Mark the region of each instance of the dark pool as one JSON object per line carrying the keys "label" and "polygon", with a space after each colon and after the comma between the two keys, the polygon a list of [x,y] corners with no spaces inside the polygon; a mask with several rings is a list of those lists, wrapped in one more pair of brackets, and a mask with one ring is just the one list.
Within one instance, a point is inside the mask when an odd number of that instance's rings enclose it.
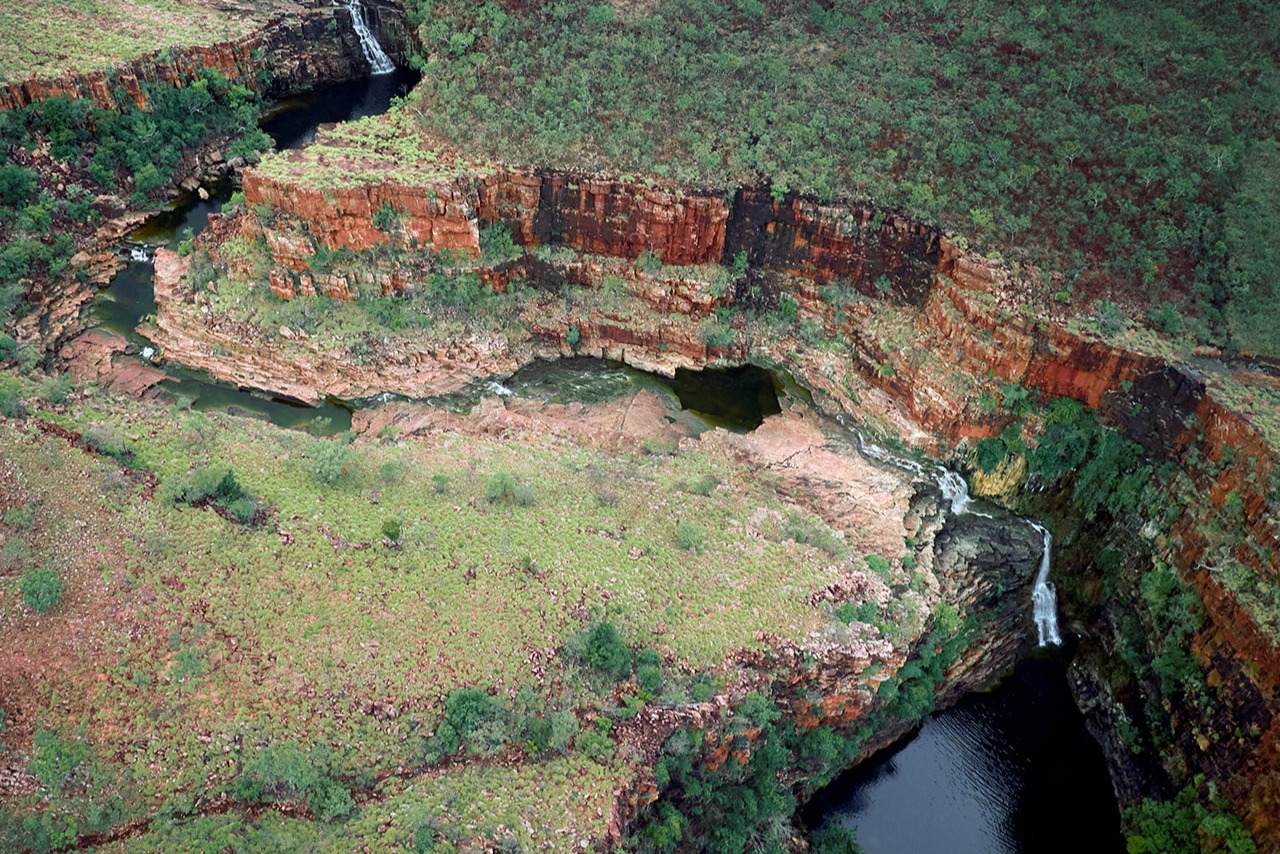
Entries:
{"label": "dark pool", "polygon": [[1088,733],[1067,683],[1065,664],[1060,658],[1035,656],[1021,663],[991,691],[967,696],[958,705],[927,720],[917,734],[839,778],[814,798],[801,815],[812,829],[831,824],[857,829],[857,840],[867,854],[1068,854],[1123,854],[1125,847],[1119,828],[1119,812],[1100,748]]}
{"label": "dark pool", "polygon": [[298,96],[280,101],[261,123],[263,130],[271,136],[278,150],[295,149],[312,142],[318,125],[353,120],[386,112],[392,98],[406,96],[421,77],[418,73],[405,69],[398,69],[391,73],[318,88]]}
{"label": "dark pool", "polygon": [[517,372],[503,385],[517,395],[560,403],[576,402],[593,403],[614,399],[641,389],[653,390],[670,397],[675,405],[691,414],[702,427],[713,426],[738,431],[749,431],[759,427],[765,417],[780,412],[779,394],[785,393],[783,383],[769,371],[754,365],[728,368],[710,368],[698,371],[679,368],[673,378],[634,369],[620,362],[595,358],[581,357],[550,361],[537,361]]}

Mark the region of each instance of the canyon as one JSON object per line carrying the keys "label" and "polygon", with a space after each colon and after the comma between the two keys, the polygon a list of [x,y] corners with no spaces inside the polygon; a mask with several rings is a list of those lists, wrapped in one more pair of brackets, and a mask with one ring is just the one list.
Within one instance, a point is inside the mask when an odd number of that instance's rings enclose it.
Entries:
{"label": "canyon", "polygon": [[[1108,343],[1061,307],[1042,313],[1025,303],[1028,275],[984,259],[931,228],[867,206],[826,205],[752,188],[712,194],[578,174],[471,162],[447,148],[435,150],[446,173],[399,184],[394,159],[377,150],[352,152],[365,177],[353,186],[289,180],[309,155],[292,153],[286,169],[250,170],[244,178],[248,211],[211,229],[206,242],[216,260],[219,242],[237,235],[262,244],[275,298],[371,298],[411,290],[425,273],[410,261],[378,262],[378,248],[397,242],[481,258],[480,232],[500,223],[525,250],[520,257],[484,268],[483,279],[498,290],[514,278],[533,282],[534,295],[519,327],[418,347],[411,336],[393,336],[359,365],[312,340],[282,340],[274,331],[199,314],[176,259],[161,256],[157,268],[158,340],[170,356],[239,383],[306,401],[338,389],[357,398],[388,392],[413,398],[508,374],[533,360],[587,353],[662,372],[755,360],[786,367],[826,414],[853,416],[924,451],[965,462],[965,449],[1020,420],[981,404],[1015,384],[1043,401],[1065,396],[1097,412],[1154,458],[1182,468],[1193,484],[1164,530],[1147,539],[1131,573],[1151,558],[1169,564],[1206,604],[1205,620],[1193,637],[1197,666],[1212,687],[1210,701],[1172,697],[1176,752],[1190,770],[1216,780],[1259,841],[1280,845],[1277,824],[1276,706],[1280,682],[1274,637],[1223,582],[1216,562],[1228,496],[1243,507],[1244,525],[1225,549],[1265,587],[1280,579],[1272,504],[1276,451],[1256,422],[1223,403],[1224,386],[1269,388],[1270,378],[1245,369],[1203,373],[1160,354]],[[1100,656],[1075,670],[1125,800],[1140,797],[1164,771],[1137,761],[1115,734],[1116,709],[1142,721],[1140,693],[1099,676],[1120,632],[1123,605],[1100,610],[1089,596],[1065,604],[1078,632],[1095,635]],[[837,357],[792,331],[709,343],[703,325],[720,308],[776,304],[793,299],[800,317],[820,325],[822,340],[840,342]],[[608,275],[641,311],[573,310],[556,293],[565,281],[597,293]],[[1060,572],[1095,577],[1078,523],[1057,519],[1067,529]],[[307,261],[322,243],[364,259],[356,277],[313,271]],[[986,479],[995,496],[1050,516],[1070,511]],[[401,216],[390,236],[371,223],[384,205]],[[731,269],[738,258],[740,273],[727,289],[703,263]],[[1189,458],[1209,461],[1209,471],[1189,467]],[[548,244],[575,251],[538,254]],[[348,143],[320,137],[333,151]]]}
{"label": "canyon", "polygon": [[[610,792],[610,807],[581,828],[587,846],[621,846],[663,789],[651,771],[676,730],[704,732],[707,767],[748,759],[755,747],[728,723],[733,697],[763,691],[800,731],[864,732],[845,761],[862,761],[910,732],[917,720],[882,716],[891,684],[959,638],[932,635],[940,604],[955,608],[966,633],[928,695],[942,708],[990,684],[1033,646],[1032,589],[1048,538],[1016,516],[956,514],[935,482],[861,455],[843,422],[969,474],[974,493],[1046,523],[1054,534],[1053,574],[1075,654],[1070,677],[1124,806],[1171,796],[1197,774],[1213,782],[1262,850],[1280,850],[1280,657],[1264,591],[1280,585],[1279,458],[1265,402],[1278,384],[1264,367],[1227,364],[1211,353],[1191,359],[1134,330],[1103,336],[1082,307],[1032,300],[1039,271],[983,257],[960,237],[873,204],[825,202],[761,185],[709,190],[643,178],[504,163],[472,155],[418,129],[412,99],[382,116],[319,129],[314,144],[236,171],[244,195],[184,248],[155,248],[155,318],[139,328],[165,363],[200,371],[218,381],[301,404],[355,400],[352,431],[370,448],[389,436],[425,449],[462,441],[475,455],[503,448],[642,455],[667,445],[715,460],[742,481],[767,472],[768,496],[814,515],[860,551],[894,560],[890,576],[850,568],[806,595],[806,634],[762,631],[716,666],[728,684],[711,701],[672,708],[654,703],[614,728],[614,739],[636,752]],[[369,66],[346,8],[315,2],[281,13],[249,39],[140,58],[113,70],[0,86],[0,110],[59,96],[85,97],[104,109],[144,101],[140,81],[178,84],[211,67],[274,98],[364,74]],[[481,392],[466,414],[423,401],[493,387],[528,365],[585,355],[660,374],[755,363],[786,373],[799,389],[752,433],[695,429],[649,391],[605,403],[554,405]],[[1157,504],[1141,527],[1106,513],[1085,519],[1064,486],[1031,481],[1017,449],[992,473],[975,464],[979,443],[1021,431],[1040,436],[1058,397],[1073,400],[1140,449],[1157,470]],[[124,344],[83,326],[89,286],[49,289],[23,329],[85,381],[102,382],[124,398],[145,398],[130,423],[159,417],[164,373],[120,352]],[[1204,606],[1188,642],[1197,687],[1172,688],[1128,662],[1135,630],[1148,659],[1163,649],[1165,625],[1143,597],[1148,572],[1167,565]],[[413,303],[440,281],[461,279],[495,301],[492,315],[443,304],[425,323],[326,331],[317,316]],[[421,49],[402,7],[388,0],[373,5],[373,31],[399,66]],[[88,284],[104,284],[121,264],[114,247],[140,216],[124,214],[97,229]],[[894,610],[906,627],[892,640],[862,621],[833,625],[824,615],[843,602],[870,601]],[[223,158],[193,154],[177,182],[230,172]],[[401,791],[356,792],[391,828]],[[829,770],[796,769],[784,779],[805,795]],[[440,704],[425,695],[397,707],[420,724]],[[768,538],[764,517],[750,521],[751,539]],[[524,768],[514,747],[493,764]]]}

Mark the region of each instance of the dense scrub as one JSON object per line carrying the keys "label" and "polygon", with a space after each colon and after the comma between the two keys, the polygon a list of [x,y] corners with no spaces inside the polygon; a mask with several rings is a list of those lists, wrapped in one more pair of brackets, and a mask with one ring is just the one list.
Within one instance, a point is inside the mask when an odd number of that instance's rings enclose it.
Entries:
{"label": "dense scrub", "polygon": [[565,0],[511,10],[492,0],[454,3],[414,0],[408,4],[423,37],[422,121],[432,130],[473,150],[527,162],[653,175],[674,182],[710,185],[769,182],[778,196],[795,190],[825,199],[854,196],[897,209],[1066,276],[1045,289],[1065,300],[1108,292],[1153,306],[1169,303],[1156,319],[1165,328],[1186,310],[1196,339],[1225,343],[1230,316],[1242,347],[1280,354],[1280,338],[1249,318],[1278,299],[1252,261],[1265,253],[1276,224],[1275,201],[1259,190],[1275,182],[1274,142],[1267,142],[1278,116],[1274,46],[1280,20],[1271,4],[1239,1],[1228,8],[1076,2],[1024,9],[976,2],[773,3],[684,0],[622,5]]}
{"label": "dense scrub", "polygon": [[148,106],[138,107],[121,91],[116,101],[130,105],[119,112],[97,108],[89,100],[54,97],[19,110],[0,111],[0,281],[0,327],[21,310],[22,283],[54,281],[66,272],[76,249],[76,233],[113,212],[128,191],[128,204],[144,208],[152,206],[172,182],[186,151],[214,137],[228,138],[227,157],[253,160],[270,142],[256,124],[261,105],[253,91],[229,80],[215,69],[205,69],[199,78],[180,88],[162,84],[143,84]]}

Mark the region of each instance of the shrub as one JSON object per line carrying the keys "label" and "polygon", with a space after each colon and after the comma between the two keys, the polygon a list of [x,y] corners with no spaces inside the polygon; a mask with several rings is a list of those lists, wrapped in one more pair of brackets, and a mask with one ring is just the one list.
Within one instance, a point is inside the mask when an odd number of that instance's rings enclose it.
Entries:
{"label": "shrub", "polygon": [[91,450],[114,458],[118,458],[124,455],[126,448],[125,439],[123,433],[113,425],[103,422],[94,422],[84,432],[82,437],[85,444]]}
{"label": "shrub", "polygon": [[661,659],[656,652],[651,649],[644,649],[638,653],[635,659],[635,672],[637,685],[642,699],[649,700],[657,696],[661,691],[663,683],[660,667]]}
{"label": "shrub", "polygon": [[874,554],[867,554],[863,559],[869,570],[887,580],[890,572],[890,565],[888,561],[880,555]]}
{"label": "shrub", "polygon": [[399,212],[389,203],[384,203],[384,205],[372,214],[372,223],[375,228],[384,233],[388,233],[394,229],[399,223],[401,216]]}
{"label": "shrub", "polygon": [[702,528],[693,522],[683,521],[677,524],[676,533],[676,541],[680,549],[697,553],[702,551],[705,545],[705,534]]}
{"label": "shrub", "polygon": [[14,164],[0,165],[0,204],[7,206],[16,206],[30,199],[35,189],[37,176],[34,170]]}
{"label": "shrub", "polygon": [[808,545],[821,549],[833,558],[842,558],[847,552],[847,547],[843,539],[833,530],[820,521],[806,517],[798,513],[790,513],[784,529],[784,536],[803,545]]}
{"label": "shrub", "polygon": [[690,493],[702,496],[709,496],[719,484],[719,479],[711,475],[704,475],[687,489]]}
{"label": "shrub", "polygon": [[485,496],[488,501],[493,503],[500,502],[513,502],[515,498],[516,482],[514,477],[509,472],[501,471],[491,477],[486,486]]}
{"label": "shrub", "polygon": [[1116,303],[1108,301],[1099,301],[1096,306],[1098,327],[1103,336],[1114,337],[1125,329],[1125,318]]}
{"label": "shrub", "polygon": [[24,531],[29,531],[33,529],[35,524],[35,507],[31,504],[25,504],[21,506],[10,507],[4,514],[4,523],[9,526]]}
{"label": "shrub", "polygon": [[432,476],[432,483],[433,489],[436,494],[444,494],[449,490],[451,479],[447,476],[441,473],[437,473]]}
{"label": "shrub", "polygon": [[65,403],[72,389],[72,380],[69,374],[47,377],[42,381],[40,393],[42,398],[49,403],[57,405]]}
{"label": "shrub", "polygon": [[522,254],[523,250],[513,239],[508,227],[502,223],[494,223],[482,227],[479,232],[479,243],[483,261],[487,264],[497,264],[517,258]]}
{"label": "shrub", "polygon": [[53,792],[59,791],[71,777],[74,772],[87,758],[87,746],[83,741],[76,739],[62,739],[55,732],[48,730],[36,730],[33,739],[33,753],[29,769],[45,788]]}
{"label": "shrub", "polygon": [[20,582],[20,589],[24,602],[35,611],[42,613],[47,612],[58,604],[65,590],[64,584],[56,570],[49,568],[34,568],[25,573]]}
{"label": "shrub", "polygon": [[599,622],[591,626],[576,638],[567,651],[584,664],[618,679],[626,678],[631,672],[632,657],[630,649],[625,645],[615,627],[607,622]]}
{"label": "shrub", "polygon": [[[492,503],[518,504],[522,506],[530,506],[536,502],[536,488],[528,481],[517,481],[509,472],[499,471],[486,484],[485,498]],[[447,485],[447,477],[444,484]]]}
{"label": "shrub", "polygon": [[580,732],[575,739],[575,746],[590,758],[598,760],[606,760],[612,753],[615,745],[609,735],[613,722],[609,718],[601,716],[596,718],[593,726],[588,727]]}
{"label": "shrub", "polygon": [[4,333],[0,333],[0,362],[4,362],[13,358],[17,352],[17,343],[14,338]]}
{"label": "shrub", "polygon": [[529,752],[538,755],[555,755],[564,753],[569,747],[579,730],[577,718],[572,711],[555,711],[544,717],[532,717],[527,720],[525,726],[525,744]]}
{"label": "shrub", "polygon": [[23,418],[26,414],[26,408],[23,400],[21,383],[15,378],[0,379],[0,414],[8,418]]}
{"label": "shrub", "polygon": [[334,486],[350,474],[353,463],[353,452],[347,444],[337,440],[316,439],[307,450],[306,454],[311,472],[318,482],[326,486]]}
{"label": "shrub", "polygon": [[383,537],[394,543],[399,543],[402,533],[402,524],[400,520],[395,518],[384,519],[381,530]]}
{"label": "shrub", "polygon": [[507,739],[504,707],[480,687],[455,690],[447,696],[445,703],[445,720],[458,737],[466,741],[475,752],[488,753],[496,752]]}
{"label": "shrub", "polygon": [[206,502],[222,508],[236,521],[245,524],[256,524],[268,511],[260,499],[244,489],[237,480],[232,469],[226,466],[206,466],[165,481],[160,494],[163,501],[170,504],[184,503],[196,505]]}
{"label": "shrub", "polygon": [[565,341],[575,352],[581,340],[581,329],[576,325],[570,325],[567,330],[565,336]]}
{"label": "shrub", "polygon": [[1181,329],[1181,316],[1173,304],[1167,301],[1149,311],[1148,318],[1152,327],[1169,335],[1176,335]]}

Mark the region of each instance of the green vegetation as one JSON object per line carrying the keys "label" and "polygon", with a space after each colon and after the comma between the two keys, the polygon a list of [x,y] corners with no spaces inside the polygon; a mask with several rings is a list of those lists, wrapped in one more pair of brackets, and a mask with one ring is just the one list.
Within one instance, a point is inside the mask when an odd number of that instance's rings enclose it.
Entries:
{"label": "green vegetation", "polygon": [[1127,841],[1127,854],[1197,854],[1214,851],[1230,854],[1254,854],[1257,849],[1240,820],[1228,811],[1225,800],[1218,795],[1213,783],[1206,784],[1202,776],[1190,784],[1169,801],[1147,799],[1126,812],[1125,821],[1132,828]]}
{"label": "green vegetation", "polygon": [[[524,439],[451,434],[445,442],[365,437],[332,443],[349,450],[351,466],[335,487],[313,472],[313,437],[250,420],[79,396],[55,407],[30,392],[33,380],[16,384],[42,421],[95,440],[83,443],[40,430],[35,419],[0,422],[6,477],[20,472],[21,490],[5,481],[5,544],[19,543],[21,565],[56,566],[88,634],[57,653],[61,668],[45,672],[49,691],[5,711],[63,723],[72,769],[62,789],[9,800],[0,808],[0,848],[46,850],[142,817],[153,819],[135,850],[179,850],[207,837],[236,847],[275,831],[303,847],[316,839],[344,851],[389,834],[397,840],[542,839],[542,827],[567,827],[584,838],[602,838],[615,788],[629,779],[619,726],[645,705],[705,701],[727,684],[704,674],[741,650],[766,650],[777,636],[801,642],[824,627],[824,613],[803,595],[834,583],[842,570],[823,552],[763,538],[739,540],[721,536],[761,511],[780,520],[797,511],[730,452],[691,446],[659,456]],[[484,499],[492,481],[537,484],[537,502],[512,512]],[[46,642],[64,608],[46,618],[12,620],[19,649]],[[270,525],[240,525],[226,509],[248,494],[273,511]],[[707,532],[701,552],[683,551],[671,539],[676,524],[694,513]],[[315,821],[285,820],[250,808],[285,801],[304,802]],[[242,804],[227,815],[175,820],[220,797]],[[19,603],[19,574],[0,573],[0,602]],[[704,496],[679,489],[711,471],[722,485]],[[398,548],[381,548],[389,519],[400,524]],[[601,504],[595,493],[602,482],[616,485],[618,499]],[[129,621],[98,617],[111,606],[135,615]],[[56,750],[46,757],[52,769],[67,767]],[[564,798],[552,818],[547,792]]]}
{"label": "green vegetation", "polygon": [[37,75],[53,76],[70,71],[78,72],[93,71],[138,56],[182,45],[206,45],[241,37],[262,23],[264,19],[252,6],[231,13],[210,0],[147,0],[141,3],[124,0],[20,0],[0,7],[0,31],[6,34],[0,46],[0,82],[20,80]]}
{"label": "green vegetation", "polygon": [[[875,712],[865,716],[862,728],[849,735],[821,726],[809,730],[783,718],[774,702],[764,693],[749,694],[738,703],[725,731],[678,731],[668,739],[655,769],[659,798],[643,808],[631,844],[641,852],[783,850],[790,827],[787,821],[797,807],[796,793],[781,780],[783,772],[803,774],[803,784],[809,793],[825,784],[856,757],[867,739],[885,722],[917,720],[934,709],[936,691],[947,668],[954,663],[967,637],[955,607],[942,602],[934,613],[930,632],[917,647],[917,653],[890,679],[880,685]],[[846,852],[859,850],[851,836],[830,830],[813,838],[814,851]]]}
{"label": "green vegetation", "polygon": [[[113,206],[95,201],[95,195],[117,196],[123,187],[133,189],[129,203],[140,208],[153,205],[181,163],[183,152],[215,136],[228,138],[227,156],[256,160],[257,152],[271,143],[257,125],[260,103],[252,90],[229,80],[216,69],[203,69],[198,77],[178,87],[162,83],[142,83],[147,108],[139,108],[121,89],[118,94],[119,111],[97,108],[91,101],[57,96],[24,108],[0,112],[0,243],[0,277],[8,284],[60,278],[77,248],[75,235]],[[0,327],[25,308],[8,289],[0,296]],[[44,145],[55,163],[44,162],[34,153]],[[109,75],[109,85],[118,86],[119,80]],[[45,172],[53,172],[53,179],[39,179]]]}
{"label": "green vegetation", "polygon": [[1091,519],[1103,509],[1114,518],[1136,517],[1144,509],[1154,468],[1145,460],[1140,445],[1126,439],[1115,429],[1101,425],[1095,412],[1068,398],[1058,398],[1050,404],[1045,415],[1043,432],[1027,454],[1030,472],[1050,483],[1070,475],[1073,486],[1073,499],[1087,518]]}
{"label": "green vegetation", "polygon": [[24,601],[32,610],[42,613],[50,610],[58,604],[65,590],[65,586],[57,571],[50,568],[34,568],[23,574],[19,588]]}
{"label": "green vegetation", "polygon": [[1280,89],[1255,82],[1274,78],[1269,46],[1280,37],[1280,18],[1272,4],[1246,1],[1225,17],[1210,9],[1142,3],[1117,6],[1078,2],[1028,8],[959,2],[919,5],[900,2],[793,4],[768,9],[754,0],[729,3],[681,0],[619,6],[580,0],[510,12],[491,0],[414,0],[407,5],[423,39],[420,119],[429,131],[467,150],[527,163],[646,175],[687,185],[769,184],[777,197],[790,191],[874,201],[977,241],[986,249],[1064,273],[1068,284],[1102,284],[1116,302],[1170,300],[1192,317],[1195,337],[1224,343],[1233,331],[1242,346],[1276,352],[1274,334],[1261,321],[1278,297],[1269,277],[1276,227],[1277,144],[1269,137],[1280,113]]}
{"label": "green vegetation", "polygon": [[196,506],[211,504],[221,509],[232,519],[243,524],[256,524],[262,521],[268,512],[261,499],[244,489],[237,480],[233,471],[228,466],[210,465],[200,467],[190,472],[176,475],[166,479],[162,485],[161,498],[171,504],[184,503]]}

